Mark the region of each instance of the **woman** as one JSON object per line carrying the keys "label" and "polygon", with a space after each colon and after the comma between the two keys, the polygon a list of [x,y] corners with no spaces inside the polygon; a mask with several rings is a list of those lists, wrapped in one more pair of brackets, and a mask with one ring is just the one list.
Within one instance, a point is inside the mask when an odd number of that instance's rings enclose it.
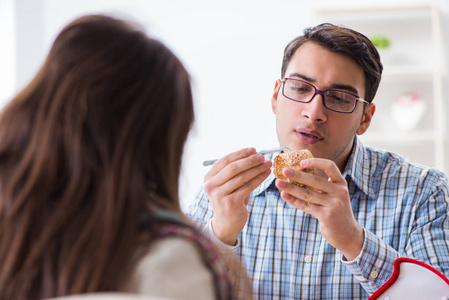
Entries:
{"label": "woman", "polygon": [[147,36],[135,26],[117,19],[100,15],[78,18],[63,29],[56,39],[43,66],[30,84],[10,102],[0,117],[0,299],[28,300],[103,291],[120,291],[186,299],[233,299],[236,292],[227,265],[221,260],[216,251],[182,216],[178,196],[178,181],[184,144],[194,118],[190,80],[188,74],[178,59],[163,44]]}

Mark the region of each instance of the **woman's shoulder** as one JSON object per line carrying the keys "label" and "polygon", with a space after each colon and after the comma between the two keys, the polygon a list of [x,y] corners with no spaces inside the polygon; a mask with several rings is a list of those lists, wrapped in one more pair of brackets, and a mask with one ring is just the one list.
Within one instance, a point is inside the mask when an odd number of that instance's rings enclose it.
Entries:
{"label": "woman's shoulder", "polygon": [[[178,268],[183,268],[196,267],[191,263],[194,261],[202,264],[203,265],[200,254],[192,241],[184,237],[178,236],[172,236],[158,239],[153,242],[145,252],[145,253],[140,260],[137,267],[141,271],[146,272],[149,270],[164,267],[174,266]],[[187,257],[189,260],[185,261]]]}
{"label": "woman's shoulder", "polygon": [[145,294],[155,296],[169,297],[177,299],[214,299],[214,285],[213,276],[203,261],[201,255],[193,243],[188,239],[184,237],[173,236],[158,239],[154,241],[137,263],[130,277],[129,283],[127,286],[127,291]]}

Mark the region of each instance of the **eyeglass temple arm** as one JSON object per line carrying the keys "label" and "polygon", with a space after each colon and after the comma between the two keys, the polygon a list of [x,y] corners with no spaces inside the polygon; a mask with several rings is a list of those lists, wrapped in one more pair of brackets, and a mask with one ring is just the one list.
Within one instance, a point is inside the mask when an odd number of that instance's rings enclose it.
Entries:
{"label": "eyeglass temple arm", "polygon": [[357,98],[357,101],[363,102],[364,103],[369,104],[371,103],[361,98]]}

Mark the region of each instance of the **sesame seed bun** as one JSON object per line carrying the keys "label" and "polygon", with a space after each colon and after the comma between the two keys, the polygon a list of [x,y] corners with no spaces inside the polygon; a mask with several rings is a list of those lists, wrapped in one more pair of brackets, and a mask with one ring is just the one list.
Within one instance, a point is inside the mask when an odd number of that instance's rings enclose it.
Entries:
{"label": "sesame seed bun", "polygon": [[285,180],[289,182],[308,189],[313,189],[305,185],[298,182],[292,181],[284,176],[282,172],[284,168],[288,168],[314,174],[314,175],[318,175],[317,170],[313,169],[304,169],[300,167],[300,162],[305,159],[313,158],[312,154],[309,150],[303,149],[305,150],[298,150],[280,154],[274,158],[273,171],[277,178]]}

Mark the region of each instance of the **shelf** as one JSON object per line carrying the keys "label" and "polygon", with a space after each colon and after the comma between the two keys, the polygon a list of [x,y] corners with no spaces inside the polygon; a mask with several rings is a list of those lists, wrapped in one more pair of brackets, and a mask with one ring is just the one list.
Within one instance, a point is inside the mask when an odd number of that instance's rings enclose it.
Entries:
{"label": "shelf", "polygon": [[383,132],[370,132],[368,129],[368,132],[359,137],[364,141],[372,142],[377,141],[397,143],[413,141],[413,142],[420,141],[433,141],[438,135],[433,130],[411,131],[405,131]]}
{"label": "shelf", "polygon": [[384,67],[383,76],[395,77],[406,76],[431,76],[435,73],[434,72],[433,68],[429,66],[413,65],[385,65]]}
{"label": "shelf", "polygon": [[[439,6],[435,4],[411,5],[380,5],[369,7],[360,4],[356,6],[344,7],[340,6],[328,7],[321,7],[316,10],[316,23],[326,22],[346,26],[360,32],[369,38],[380,36],[388,38],[390,42],[388,49],[378,49],[384,69],[381,82],[374,101],[376,105],[376,113],[368,131],[359,137],[365,145],[397,153],[415,162],[438,168],[444,172],[449,169],[446,150],[446,123],[443,79],[446,74],[443,68],[442,57],[443,42],[442,25]],[[425,105],[424,109],[415,102],[401,102],[401,106],[395,105],[404,95],[417,94]]]}
{"label": "shelf", "polygon": [[400,6],[396,5],[388,6],[378,5],[380,6],[374,6],[370,7],[362,6],[359,7],[355,6],[347,7],[343,8],[339,6],[337,7],[325,7],[316,9],[317,14],[330,14],[332,15],[342,13],[346,13],[350,14],[361,13],[365,14],[368,13],[373,13],[380,14],[391,12],[402,13],[405,11],[427,11],[433,7],[432,5],[408,5]]}
{"label": "shelf", "polygon": [[321,17],[326,16],[331,16],[332,18],[341,20],[345,19],[358,21],[363,20],[368,22],[376,21],[388,19],[394,19],[427,18],[434,8],[434,5],[415,5],[397,6],[391,5],[393,6],[378,6],[368,7],[364,6],[356,7],[358,6],[345,7],[343,8],[339,6],[333,7],[325,7],[316,9],[316,14]]}

